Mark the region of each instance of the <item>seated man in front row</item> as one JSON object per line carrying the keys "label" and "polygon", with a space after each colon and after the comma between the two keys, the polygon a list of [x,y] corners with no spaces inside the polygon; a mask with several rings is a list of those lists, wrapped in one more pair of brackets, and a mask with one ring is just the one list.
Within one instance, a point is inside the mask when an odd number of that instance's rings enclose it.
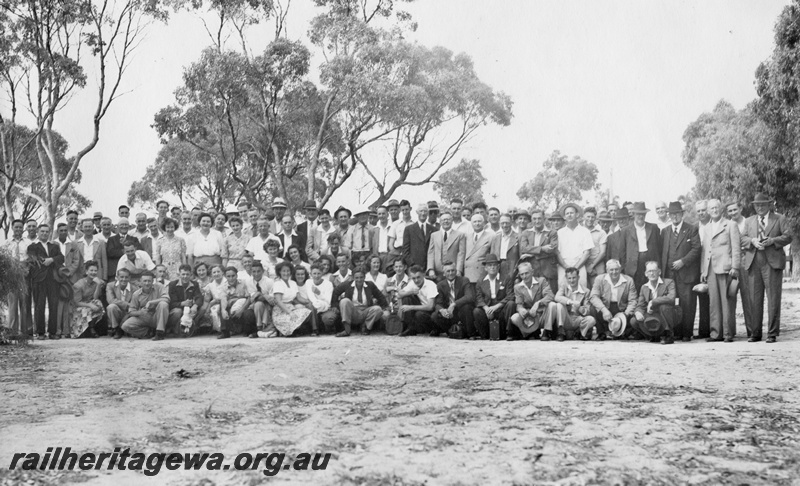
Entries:
{"label": "seated man in front row", "polygon": [[[502,281],[500,275],[500,260],[496,255],[489,253],[483,264],[488,276],[476,283],[476,306],[473,312],[475,326],[482,339],[490,339],[490,320],[498,320],[500,327],[500,339],[506,339],[506,330],[511,316],[516,309],[514,292],[510,286],[513,280]],[[515,270],[511,267],[511,273]]]}
{"label": "seated man in front row", "polygon": [[651,261],[646,263],[645,274],[649,280],[641,288],[635,313],[631,323],[633,329],[652,342],[656,342],[660,340],[661,344],[674,344],[673,329],[679,319],[678,308],[675,304],[676,292],[674,281],[666,278],[662,280],[660,276],[661,272],[657,262]]}
{"label": "seated man in front row", "polygon": [[176,334],[186,337],[197,333],[197,322],[201,316],[198,311],[202,307],[204,300],[204,295],[198,284],[192,280],[192,267],[187,264],[181,264],[178,271],[179,279],[168,283],[169,302],[168,327]]}
{"label": "seated man in front row", "polygon": [[[404,330],[399,334],[402,337],[415,335],[420,332],[431,332],[434,328],[432,316],[436,298],[439,292],[436,283],[426,278],[424,269],[418,265],[413,265],[409,270],[411,282],[397,288],[397,296],[400,303],[397,313],[398,317],[403,321]],[[401,259],[394,262],[394,267],[397,272],[395,279],[399,276],[405,267]]]}
{"label": "seated man in front row", "polygon": [[566,283],[559,288],[555,298],[557,305],[558,340],[572,339],[577,331],[581,340],[591,340],[593,331],[596,321],[591,315],[591,306],[589,300],[589,291],[580,285],[578,268],[571,267],[565,269],[565,275]]}
{"label": "seated man in front row", "polygon": [[598,335],[596,340],[605,340],[611,321],[616,318],[618,322],[613,326],[619,332],[612,332],[615,338],[626,338],[631,332],[628,324],[633,316],[637,300],[637,292],[632,278],[621,274],[621,263],[614,258],[606,262],[606,274],[597,276],[590,294],[590,302],[594,308]]}
{"label": "seated man in front row", "polygon": [[534,277],[531,264],[526,261],[518,265],[518,273],[522,281],[514,286],[514,291],[516,307],[516,312],[512,315],[507,329],[508,335],[506,340],[513,340],[521,335],[523,339],[527,339],[540,329],[544,329],[541,340],[546,341],[550,340],[553,329],[555,307],[554,298],[547,279],[543,277]]}
{"label": "seated man in front row", "polygon": [[153,340],[163,340],[167,321],[169,296],[167,288],[159,284],[154,283],[155,277],[151,271],[144,271],[140,276],[141,287],[133,293],[128,309],[127,317],[121,327],[124,332],[136,338],[145,338],[154,334]]}
{"label": "seated man in front row", "polygon": [[451,326],[460,322],[463,330],[463,336],[470,339],[475,339],[479,337],[475,328],[473,318],[473,312],[475,304],[475,291],[468,278],[458,276],[456,263],[447,260],[442,266],[445,278],[437,286],[438,294],[435,300],[435,311],[432,317],[434,328],[431,332],[431,336],[437,336],[442,332],[448,332]]}
{"label": "seated man in front row", "polygon": [[336,337],[345,337],[350,335],[353,325],[362,325],[362,335],[369,335],[373,327],[383,315],[383,309],[388,307],[388,303],[382,293],[373,282],[365,281],[366,269],[362,266],[357,266],[352,273],[353,278],[344,281],[335,288],[331,300],[331,305],[338,305],[341,315],[342,323],[344,330],[336,334]]}

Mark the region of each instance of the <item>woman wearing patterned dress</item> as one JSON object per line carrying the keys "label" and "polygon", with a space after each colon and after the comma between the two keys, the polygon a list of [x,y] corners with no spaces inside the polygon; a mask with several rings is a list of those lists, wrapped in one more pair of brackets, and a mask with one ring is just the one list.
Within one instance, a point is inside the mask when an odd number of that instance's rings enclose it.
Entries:
{"label": "woman wearing patterned dress", "polygon": [[72,338],[86,337],[97,337],[94,327],[100,320],[104,314],[104,309],[100,298],[103,291],[103,281],[98,278],[98,263],[91,259],[84,264],[85,276],[76,282],[73,287],[73,310],[70,331],[64,335]]}
{"label": "woman wearing patterned dress", "polygon": [[165,218],[163,225],[164,234],[158,238],[156,248],[157,255],[155,263],[164,265],[166,268],[166,279],[171,280],[178,278],[178,269],[182,264],[186,263],[186,258],[187,248],[185,240],[175,234],[178,224],[174,219],[169,218]]}
{"label": "woman wearing patterned dress", "polygon": [[230,232],[225,238],[225,242],[227,258],[223,260],[223,266],[233,266],[240,271],[244,270],[242,259],[245,253],[245,249],[252,236],[243,232],[243,223],[241,218],[235,216],[230,219]]}
{"label": "woman wearing patterned dress", "polygon": [[317,328],[312,316],[312,312],[302,304],[298,298],[298,284],[292,280],[293,268],[289,262],[281,262],[275,267],[279,275],[273,288],[273,293],[276,303],[273,309],[273,324],[283,336],[290,336],[302,325],[306,322],[312,322],[312,335],[319,336]]}

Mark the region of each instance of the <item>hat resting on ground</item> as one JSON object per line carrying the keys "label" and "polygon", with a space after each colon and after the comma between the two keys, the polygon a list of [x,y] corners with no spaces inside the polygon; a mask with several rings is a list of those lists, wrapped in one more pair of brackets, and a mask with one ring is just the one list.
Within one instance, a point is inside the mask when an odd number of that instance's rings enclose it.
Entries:
{"label": "hat resting on ground", "polygon": [[649,334],[658,336],[666,330],[663,322],[657,317],[650,315],[651,316],[646,316],[642,325],[643,329],[649,333]]}
{"label": "hat resting on ground", "polygon": [[623,313],[617,313],[611,320],[608,324],[609,331],[613,336],[618,337],[623,335],[626,329],[627,325],[627,319]]}

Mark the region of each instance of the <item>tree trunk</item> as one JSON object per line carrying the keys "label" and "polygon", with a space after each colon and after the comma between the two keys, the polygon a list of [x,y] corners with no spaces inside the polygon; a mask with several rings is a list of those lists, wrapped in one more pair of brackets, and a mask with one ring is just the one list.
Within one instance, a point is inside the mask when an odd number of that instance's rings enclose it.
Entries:
{"label": "tree trunk", "polygon": [[791,250],[790,255],[793,260],[791,277],[794,282],[800,281],[800,234],[793,237],[791,245]]}

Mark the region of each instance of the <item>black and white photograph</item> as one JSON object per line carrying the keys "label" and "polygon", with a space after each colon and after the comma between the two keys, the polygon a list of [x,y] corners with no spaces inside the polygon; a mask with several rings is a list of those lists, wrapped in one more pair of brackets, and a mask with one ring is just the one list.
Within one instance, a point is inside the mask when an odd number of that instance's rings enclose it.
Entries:
{"label": "black and white photograph", "polygon": [[191,486],[278,484],[339,485],[800,485],[800,265],[800,136],[800,0],[0,0],[0,435],[0,485]]}

